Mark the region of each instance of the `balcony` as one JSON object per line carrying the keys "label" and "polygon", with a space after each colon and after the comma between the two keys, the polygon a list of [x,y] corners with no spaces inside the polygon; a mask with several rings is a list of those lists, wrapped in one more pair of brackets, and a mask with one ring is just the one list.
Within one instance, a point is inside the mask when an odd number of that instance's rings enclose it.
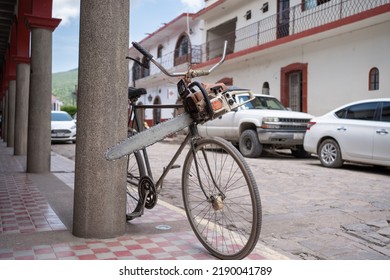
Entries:
{"label": "balcony", "polygon": [[[390,0],[340,0],[320,1],[322,2],[308,0],[303,4],[297,5],[240,29],[235,30],[206,43],[201,45],[192,45],[184,59],[175,57],[175,52],[168,53],[157,60],[167,69],[173,69],[174,66],[178,67],[178,60],[185,66],[187,63],[198,64],[207,62],[222,55],[224,42],[226,39],[228,42],[228,47],[227,54],[236,53],[273,42],[317,28],[345,19],[355,16],[379,7],[390,4]],[[160,70],[151,64],[150,75],[158,74]]]}

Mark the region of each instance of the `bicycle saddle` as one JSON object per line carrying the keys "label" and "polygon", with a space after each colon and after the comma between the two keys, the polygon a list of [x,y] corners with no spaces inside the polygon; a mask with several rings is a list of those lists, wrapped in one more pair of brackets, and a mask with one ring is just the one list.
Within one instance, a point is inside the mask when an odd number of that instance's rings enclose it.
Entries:
{"label": "bicycle saddle", "polygon": [[138,98],[142,95],[146,94],[147,92],[145,88],[139,88],[129,87],[128,90],[128,99],[137,98]]}

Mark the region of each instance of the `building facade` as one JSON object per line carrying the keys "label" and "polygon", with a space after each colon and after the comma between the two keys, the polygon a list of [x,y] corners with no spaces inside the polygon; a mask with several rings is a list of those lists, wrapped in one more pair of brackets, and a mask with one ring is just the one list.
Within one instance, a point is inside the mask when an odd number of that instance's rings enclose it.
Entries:
{"label": "building facade", "polygon": [[[369,98],[390,97],[390,80],[385,78],[390,75],[390,54],[388,50],[390,42],[390,0],[247,0],[243,1],[227,0],[206,0],[205,8],[194,14],[183,14],[161,28],[140,42],[145,47],[170,71],[177,72],[187,68],[190,62],[195,68],[209,68],[221,55],[224,40],[228,41],[227,59],[213,74],[199,79],[204,82],[212,82],[223,81],[228,84],[251,89],[256,92],[270,94],[280,99],[284,105],[294,110],[320,115],[347,102]],[[176,81],[166,77],[152,65],[149,71],[143,71],[131,65],[130,78],[133,86],[146,88],[148,92],[142,104],[177,103]],[[172,117],[173,111],[157,114],[151,110],[145,112],[145,118],[151,124]],[[133,57],[139,55],[132,47],[129,54]]]}

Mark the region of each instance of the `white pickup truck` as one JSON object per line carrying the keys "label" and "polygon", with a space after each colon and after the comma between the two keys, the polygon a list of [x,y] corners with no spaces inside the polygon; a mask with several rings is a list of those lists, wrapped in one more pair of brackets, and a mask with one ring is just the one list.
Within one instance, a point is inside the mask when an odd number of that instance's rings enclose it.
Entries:
{"label": "white pickup truck", "polygon": [[[264,149],[290,149],[293,155],[298,158],[305,158],[311,156],[303,149],[303,140],[307,125],[312,116],[306,113],[292,111],[286,108],[274,97],[268,95],[254,94],[255,98],[251,101],[233,111],[227,113],[214,120],[210,121],[198,126],[200,136],[218,136],[228,140],[239,147],[240,152],[246,157],[259,157]],[[236,102],[242,103],[249,99],[249,90],[231,88],[229,94],[235,98]]]}

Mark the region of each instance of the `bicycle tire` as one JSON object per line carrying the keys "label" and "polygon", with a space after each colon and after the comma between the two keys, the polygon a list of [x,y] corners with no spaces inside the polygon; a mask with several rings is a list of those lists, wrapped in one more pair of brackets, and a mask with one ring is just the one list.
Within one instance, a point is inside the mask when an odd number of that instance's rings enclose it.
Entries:
{"label": "bicycle tire", "polygon": [[[231,143],[219,137],[213,138],[202,138],[196,141],[194,148],[189,150],[184,163],[182,177],[182,188],[184,205],[188,220],[197,238],[210,253],[220,259],[242,259],[252,252],[258,241],[261,229],[262,219],[262,214],[260,197],[256,182],[252,173],[244,158]],[[199,171],[195,170],[197,162]],[[206,158],[210,163],[208,168]],[[205,193],[202,192],[201,183]]]}
{"label": "bicycle tire", "polygon": [[126,206],[126,219],[129,220],[133,219],[133,216],[131,215],[137,207],[143,201],[140,201],[139,187],[139,183],[141,179],[146,175],[145,167],[142,155],[141,156],[141,151],[136,151],[138,152],[133,153],[128,156],[127,167],[127,178],[126,195],[127,199]]}

